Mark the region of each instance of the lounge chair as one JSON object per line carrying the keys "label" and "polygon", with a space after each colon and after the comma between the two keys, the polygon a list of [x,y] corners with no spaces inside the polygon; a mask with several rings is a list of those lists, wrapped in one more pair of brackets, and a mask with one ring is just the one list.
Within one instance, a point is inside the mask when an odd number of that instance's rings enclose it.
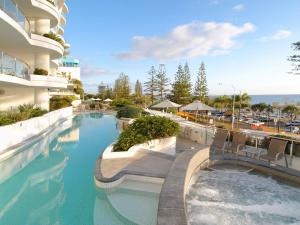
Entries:
{"label": "lounge chair", "polygon": [[227,150],[228,152],[237,153],[243,149],[244,147],[245,149],[245,144],[247,139],[247,135],[243,133],[238,132],[234,132],[233,135],[232,142],[228,143],[224,150]]}
{"label": "lounge chair", "polygon": [[217,131],[214,138],[212,143],[210,149],[213,154],[215,154],[215,152],[219,150],[223,153],[225,148],[227,144],[227,139],[229,135],[229,131],[224,129],[217,129]]}
{"label": "lounge chair", "polygon": [[260,158],[261,159],[267,160],[269,162],[269,166],[272,161],[274,161],[273,162],[281,159],[284,157],[285,159],[286,167],[288,167],[287,159],[285,154],[285,150],[288,142],[287,140],[279,139],[272,138],[266,155],[261,155]]}

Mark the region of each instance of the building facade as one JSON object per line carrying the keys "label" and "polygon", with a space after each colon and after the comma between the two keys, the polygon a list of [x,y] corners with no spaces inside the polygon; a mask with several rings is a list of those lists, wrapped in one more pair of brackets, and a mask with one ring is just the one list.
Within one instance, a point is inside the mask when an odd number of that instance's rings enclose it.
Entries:
{"label": "building facade", "polygon": [[65,41],[63,37],[64,33],[64,27],[66,23],[66,15],[68,12],[68,8],[64,0],[0,0],[0,111],[16,108],[20,105],[25,104],[34,104],[48,110],[49,104],[50,93],[52,89],[64,90],[68,88],[69,81],[66,77],[62,77],[58,72],[59,60],[70,46]]}
{"label": "building facade", "polygon": [[58,61],[58,65],[57,76],[65,78],[68,80],[68,87],[65,91],[65,89],[53,89],[50,91],[50,95],[53,96],[74,96],[79,99],[80,99],[80,95],[76,94],[74,91],[74,86],[73,82],[76,81],[80,81],[81,78],[80,73],[80,69],[79,60],[75,59],[68,55],[63,57]]}

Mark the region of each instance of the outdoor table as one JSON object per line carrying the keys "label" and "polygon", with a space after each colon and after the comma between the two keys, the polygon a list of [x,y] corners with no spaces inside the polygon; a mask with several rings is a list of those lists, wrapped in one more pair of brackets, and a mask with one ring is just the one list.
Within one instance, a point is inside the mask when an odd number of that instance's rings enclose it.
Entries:
{"label": "outdoor table", "polygon": [[258,158],[259,159],[261,155],[263,155],[267,154],[267,150],[265,149],[255,147],[249,146],[248,146],[242,150],[241,151],[246,153],[246,155],[247,157],[249,153],[251,157],[254,158],[255,158],[256,155]]}

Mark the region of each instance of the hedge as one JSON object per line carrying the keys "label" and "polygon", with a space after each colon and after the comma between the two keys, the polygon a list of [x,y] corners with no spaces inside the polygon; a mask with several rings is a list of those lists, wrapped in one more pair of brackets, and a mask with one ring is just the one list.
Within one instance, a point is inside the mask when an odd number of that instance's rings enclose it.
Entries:
{"label": "hedge", "polygon": [[169,119],[164,117],[154,116],[144,116],[137,119],[125,129],[114,146],[113,150],[117,152],[120,151],[127,151],[131,147],[137,144],[140,144],[151,140],[165,138],[175,136],[179,133],[179,124]]}

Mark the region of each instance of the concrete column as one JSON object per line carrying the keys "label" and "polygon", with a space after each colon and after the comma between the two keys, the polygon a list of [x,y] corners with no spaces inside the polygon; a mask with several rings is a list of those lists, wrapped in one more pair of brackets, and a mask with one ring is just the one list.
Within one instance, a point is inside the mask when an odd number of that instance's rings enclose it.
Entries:
{"label": "concrete column", "polygon": [[50,32],[51,27],[50,20],[48,19],[36,19],[35,22],[35,31],[37,34],[41,34],[42,35]]}
{"label": "concrete column", "polygon": [[49,96],[48,89],[44,88],[35,88],[35,104],[41,107],[41,108],[49,111],[49,98],[50,98]]}
{"label": "concrete column", "polygon": [[50,55],[48,54],[35,54],[35,68],[45,69],[46,70],[50,73]]}

